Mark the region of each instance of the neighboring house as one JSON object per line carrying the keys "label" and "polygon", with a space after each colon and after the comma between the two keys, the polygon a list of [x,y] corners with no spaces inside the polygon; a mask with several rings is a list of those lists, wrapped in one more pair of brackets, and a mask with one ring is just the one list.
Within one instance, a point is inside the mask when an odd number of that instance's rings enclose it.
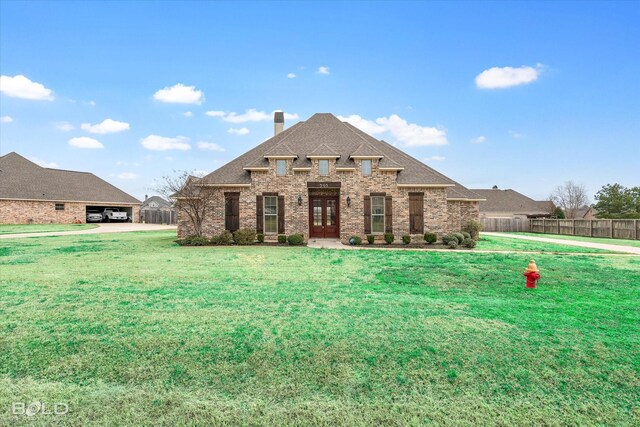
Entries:
{"label": "neighboring house", "polygon": [[[199,180],[200,190],[213,192],[214,208],[203,223],[203,234],[210,236],[226,230],[249,228],[265,234],[267,239],[273,239],[279,234],[301,233],[307,238],[338,238],[345,242],[352,236],[376,235],[381,237],[386,232],[393,232],[397,239],[406,233],[422,240],[423,232],[430,231],[440,235],[459,230],[468,223],[479,218],[478,204],[482,197],[389,144],[375,138],[327,113],[317,114],[285,130],[283,112],[275,112],[275,136]],[[182,237],[192,233],[191,224],[179,210],[178,233]]]}
{"label": "neighboring house", "polygon": [[575,211],[575,219],[583,219],[592,220],[597,219],[597,210],[592,207],[584,207]]}
{"label": "neighboring house", "polygon": [[540,218],[551,217],[552,213],[555,207],[552,201],[536,201],[514,190],[510,189],[502,190],[495,187],[492,189],[473,189],[472,191],[482,196],[485,200],[480,202],[480,218]]}
{"label": "neighboring house", "polygon": [[140,201],[105,181],[90,173],[47,168],[39,166],[14,152],[12,152],[0,157],[0,223],[64,223],[85,222],[87,212],[101,212],[106,208],[117,208],[126,212],[133,221],[137,221]]}
{"label": "neighboring house", "polygon": [[145,199],[140,207],[140,222],[156,224],[176,224],[176,213],[175,208],[172,203],[159,196],[147,197],[145,194]]}

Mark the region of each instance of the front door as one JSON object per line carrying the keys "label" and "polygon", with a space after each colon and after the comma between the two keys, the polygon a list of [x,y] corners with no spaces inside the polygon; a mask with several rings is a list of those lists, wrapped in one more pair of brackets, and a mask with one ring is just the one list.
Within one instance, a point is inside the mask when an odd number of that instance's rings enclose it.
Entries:
{"label": "front door", "polygon": [[339,238],[339,201],[338,197],[324,197],[310,196],[310,237],[323,238]]}

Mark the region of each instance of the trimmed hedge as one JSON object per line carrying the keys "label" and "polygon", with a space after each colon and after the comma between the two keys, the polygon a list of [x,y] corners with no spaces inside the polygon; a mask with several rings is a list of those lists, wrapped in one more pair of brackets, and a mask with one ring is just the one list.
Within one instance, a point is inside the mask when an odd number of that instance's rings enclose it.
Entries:
{"label": "trimmed hedge", "polygon": [[257,239],[259,243],[264,243],[265,238],[264,234],[260,233],[261,234],[257,234]]}
{"label": "trimmed hedge", "polygon": [[256,234],[254,230],[246,228],[237,230],[233,234],[233,239],[236,244],[241,245],[250,245],[255,242]]}
{"label": "trimmed hedge", "polygon": [[370,234],[371,235],[367,235],[366,237],[369,244],[374,244],[375,240],[375,236]]}
{"label": "trimmed hedge", "polygon": [[435,243],[437,240],[437,236],[435,233],[431,233],[427,232],[424,236],[424,239],[426,243],[431,244]]}
{"label": "trimmed hedge", "polygon": [[349,239],[349,243],[353,245],[361,245],[362,243],[362,238],[358,236],[353,236]]}
{"label": "trimmed hedge", "polygon": [[205,237],[199,236],[187,236],[187,237],[180,239],[175,240],[176,243],[182,246],[205,246],[209,244],[209,240]]}
{"label": "trimmed hedge", "polygon": [[385,233],[384,235],[384,239],[387,244],[392,244],[395,239],[395,237],[393,233]]}
{"label": "trimmed hedge", "polygon": [[278,235],[277,239],[278,243],[287,243],[287,236],[285,235]]}
{"label": "trimmed hedge", "polygon": [[291,245],[303,245],[304,243],[304,236],[301,234],[292,234],[288,236],[287,240],[290,246]]}
{"label": "trimmed hedge", "polygon": [[411,241],[411,236],[409,235],[404,235],[403,234],[402,239],[403,244],[409,244]]}

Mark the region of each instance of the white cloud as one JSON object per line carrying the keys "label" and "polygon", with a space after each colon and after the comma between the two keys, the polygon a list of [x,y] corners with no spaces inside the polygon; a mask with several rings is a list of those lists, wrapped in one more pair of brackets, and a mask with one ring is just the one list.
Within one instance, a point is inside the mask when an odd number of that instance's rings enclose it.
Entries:
{"label": "white cloud", "polygon": [[88,102],[88,105],[92,106],[96,106],[96,102],[92,100]]}
{"label": "white cloud", "polygon": [[166,87],[158,91],[153,95],[154,99],[161,102],[170,103],[193,104],[201,104],[204,99],[204,95],[202,91],[195,89],[195,86],[186,86],[180,83],[179,83],[171,87]]}
{"label": "white cloud", "polygon": [[478,136],[478,137],[471,139],[470,142],[476,144],[480,144],[486,142],[487,138],[484,136]]}
{"label": "white cloud", "polygon": [[215,143],[211,143],[203,141],[201,141],[197,143],[198,148],[202,150],[209,151],[213,151],[224,152],[225,150],[224,148],[219,145]]}
{"label": "white cloud", "polygon": [[512,138],[516,139],[520,139],[524,137],[525,137],[525,135],[521,133],[511,130],[508,131],[508,132]]}
{"label": "white cloud", "polygon": [[382,133],[386,131],[386,128],[378,124],[373,121],[367,120],[358,115],[342,116],[338,115],[337,118],[342,121],[347,122],[368,134],[373,135]]}
{"label": "white cloud", "polygon": [[124,180],[130,180],[135,179],[139,176],[137,174],[130,172],[123,172],[119,174],[118,173],[117,177]]}
{"label": "white cloud", "polygon": [[294,73],[288,73],[287,76],[287,78],[292,79],[297,77],[298,76]]}
{"label": "white cloud", "polygon": [[46,100],[51,101],[55,98],[52,95],[52,91],[41,84],[36,82],[33,82],[23,75],[17,75],[13,77],[2,75],[0,78],[0,91],[10,97],[34,100]]}
{"label": "white cloud", "polygon": [[87,137],[75,137],[68,140],[69,145],[77,148],[90,149],[100,149],[104,148],[103,144],[97,140],[93,138]]}
{"label": "white cloud", "polygon": [[59,123],[55,123],[55,125],[56,129],[57,129],[64,132],[68,132],[74,129],[74,127],[71,123],[67,122],[57,122]]}
{"label": "white cloud", "polygon": [[168,137],[164,137],[152,134],[144,138],[140,141],[143,146],[148,149],[156,151],[177,150],[185,151],[191,149],[191,147],[187,142],[189,139],[183,136],[178,136],[174,138]]}
{"label": "white cloud", "polygon": [[186,117],[192,117],[193,115],[194,114],[190,111],[186,111],[188,112],[184,112],[183,115]]}
{"label": "white cloud", "polygon": [[246,135],[250,133],[250,131],[248,128],[242,127],[244,128],[229,128],[227,132],[231,134],[242,135]]}
{"label": "white cloud", "polygon": [[131,129],[130,128],[130,125],[125,122],[115,121],[111,119],[106,119],[101,123],[92,125],[88,123],[84,123],[81,125],[81,129],[87,132],[95,134],[102,134],[115,133]]}
{"label": "white cloud", "polygon": [[475,79],[476,87],[482,89],[496,89],[505,88],[532,83],[539,77],[543,67],[541,64],[537,64],[536,67],[524,66],[515,68],[513,67],[493,67],[483,71]]}
{"label": "white cloud", "polygon": [[317,71],[318,75],[319,74],[327,75],[331,73],[330,72],[329,67],[325,66],[320,66]]}
{"label": "white cloud", "polygon": [[431,161],[444,161],[446,158],[442,156],[438,156],[436,155],[425,159],[426,162]]}
{"label": "white cloud", "polygon": [[[270,113],[263,111],[259,111],[255,109],[248,109],[242,115],[235,112],[228,113],[223,111],[209,111],[204,114],[213,117],[220,117],[223,121],[236,124],[250,122],[257,122],[273,120],[273,115],[277,110]],[[299,118],[298,114],[284,113],[285,120],[294,120]]]}
{"label": "white cloud", "polygon": [[0,122],[3,123],[9,123],[13,122],[13,118],[7,115],[5,116],[0,117]]}
{"label": "white cloud", "polygon": [[47,168],[59,168],[59,164],[58,164],[54,162],[47,162],[38,158],[34,157],[31,157],[30,160],[42,167]]}
{"label": "white cloud", "polygon": [[444,145],[448,144],[445,130],[434,127],[422,126],[408,122],[394,113],[390,116],[376,119],[376,123],[384,127],[392,136],[396,140],[402,145],[407,147],[430,146]]}

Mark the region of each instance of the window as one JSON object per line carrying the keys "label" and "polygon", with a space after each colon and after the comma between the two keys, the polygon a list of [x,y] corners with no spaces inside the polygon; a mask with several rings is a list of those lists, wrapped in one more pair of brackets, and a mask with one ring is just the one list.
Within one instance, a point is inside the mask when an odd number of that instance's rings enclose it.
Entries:
{"label": "window", "polygon": [[319,175],[324,176],[328,176],[329,174],[329,161],[327,160],[319,160]]}
{"label": "window", "polygon": [[383,233],[385,226],[385,196],[375,196],[371,198],[371,229],[372,233]]}
{"label": "window", "polygon": [[361,165],[362,171],[362,175],[365,176],[370,176],[372,173],[372,161],[370,160],[362,160]]}
{"label": "window", "polygon": [[64,203],[55,203],[55,210],[58,211],[63,211],[65,210],[65,206]]}
{"label": "window", "polygon": [[283,176],[287,174],[287,169],[286,160],[285,160],[280,159],[276,160],[276,174],[279,176]]}
{"label": "window", "polygon": [[264,196],[264,233],[277,233],[277,196]]}

